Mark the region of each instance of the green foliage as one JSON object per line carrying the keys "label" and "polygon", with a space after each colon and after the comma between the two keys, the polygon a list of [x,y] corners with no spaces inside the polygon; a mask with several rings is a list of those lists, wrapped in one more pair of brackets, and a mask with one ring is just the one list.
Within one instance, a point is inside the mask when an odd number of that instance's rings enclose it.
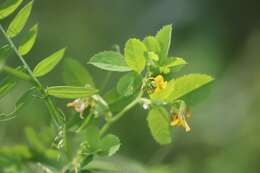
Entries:
{"label": "green foliage", "polygon": [[23,29],[30,15],[33,3],[32,1],[29,3],[18,12],[18,13],[10,24],[7,30],[7,35],[11,38],[12,38],[19,34]]}
{"label": "green foliage", "polygon": [[159,144],[167,144],[171,143],[172,139],[171,135],[169,119],[169,116],[166,110],[162,107],[155,108],[151,109],[148,115],[147,119],[150,130],[153,137]]}
{"label": "green foliage", "polygon": [[128,68],[125,62],[124,58],[120,53],[112,51],[105,51],[100,53],[99,53],[95,55],[90,59],[89,64],[91,64],[101,69],[111,71],[123,72],[130,71],[129,66]]}
{"label": "green foliage", "polygon": [[175,89],[171,94],[168,100],[173,101],[180,98],[181,97],[203,86],[213,81],[214,79],[210,76],[202,74],[189,74],[191,75],[186,75],[182,77],[176,79],[175,84]]}
{"label": "green foliage", "polygon": [[136,90],[140,89],[142,83],[142,79],[141,76],[135,73],[130,73],[128,74],[127,74],[120,78],[120,79],[117,85],[117,92],[122,96],[128,96],[133,95]]}
{"label": "green foliage", "polygon": [[66,49],[64,48],[62,49],[61,49],[57,51],[43,60],[39,63],[37,64],[33,71],[33,73],[36,77],[40,77],[45,75],[55,68],[55,67],[61,60],[62,59]]}
{"label": "green foliage", "polygon": [[18,50],[21,55],[25,55],[30,52],[30,51],[34,45],[35,42],[37,37],[38,30],[38,26],[37,24],[33,26],[27,34],[26,34],[21,43]]}
{"label": "green foliage", "polygon": [[167,58],[171,43],[172,26],[171,25],[167,25],[165,26],[157,33],[155,37],[159,44],[161,49],[160,54],[160,62],[165,62],[163,61]]}
{"label": "green foliage", "polygon": [[[18,100],[12,113],[0,113],[0,121],[14,118],[17,112],[34,98],[42,99],[47,106],[55,129],[56,136],[47,130],[41,133],[35,131],[31,128],[26,128],[25,132],[30,148],[25,146],[0,147],[0,165],[15,172],[25,170],[28,163],[32,164],[39,163],[43,170],[47,172],[92,172],[89,165],[96,157],[111,156],[117,152],[121,145],[120,139],[114,135],[106,133],[108,129],[131,109],[138,104],[142,104],[144,109],[149,109],[147,120],[151,133],[156,142],[162,145],[172,143],[171,126],[181,126],[189,130],[190,129],[185,119],[188,115],[189,111],[184,101],[188,102],[187,97],[213,81],[213,77],[202,74],[191,74],[176,78],[170,77],[188,63],[182,58],[168,56],[171,41],[172,25],[166,25],[154,36],[148,36],[143,39],[130,38],[125,45],[123,54],[120,53],[119,46],[116,51],[106,51],[95,54],[88,63],[103,70],[114,72],[129,72],[121,77],[116,86],[110,89],[104,96],[99,95],[91,75],[87,69],[75,59],[69,58],[65,59],[63,73],[64,83],[68,86],[59,86],[45,87],[38,78],[45,75],[55,68],[62,59],[65,53],[65,48],[57,51],[37,64],[33,72],[23,56],[28,54],[34,46],[38,33],[38,25],[35,25],[25,34],[17,49],[13,40],[23,29],[31,13],[33,2],[31,1],[19,11],[10,24],[6,32],[0,23],[0,29],[9,44],[0,48],[0,68],[3,72],[4,79],[0,81],[0,98],[6,95],[15,87],[17,78],[28,81],[33,87],[27,91]],[[21,4],[22,0],[6,0],[0,6],[0,19],[7,17]],[[51,96],[63,99],[76,99],[66,105],[74,109],[76,113],[72,113],[59,108]],[[12,49],[22,64],[22,68],[9,66],[4,62]],[[60,157],[59,163],[53,161]]]}
{"label": "green foliage", "polygon": [[99,91],[89,86],[82,87],[68,86],[54,86],[52,87],[48,87],[46,90],[48,95],[54,96],[58,98],[62,98],[71,99],[79,98],[91,96]]}
{"label": "green foliage", "polygon": [[125,47],[125,56],[126,62],[131,69],[139,73],[140,73],[144,70],[145,66],[145,64],[146,60],[144,54],[146,50],[146,48],[145,46],[140,40],[136,39],[129,39],[126,44]]}
{"label": "green foliage", "polygon": [[0,4],[0,20],[3,19],[13,13],[22,2],[24,0],[4,0],[4,3]]}
{"label": "green foliage", "polygon": [[75,86],[83,86],[87,84],[88,84],[94,87],[94,82],[90,74],[86,68],[81,64],[77,61],[71,58],[67,58],[66,60],[65,58],[63,74],[63,79],[66,85]]}

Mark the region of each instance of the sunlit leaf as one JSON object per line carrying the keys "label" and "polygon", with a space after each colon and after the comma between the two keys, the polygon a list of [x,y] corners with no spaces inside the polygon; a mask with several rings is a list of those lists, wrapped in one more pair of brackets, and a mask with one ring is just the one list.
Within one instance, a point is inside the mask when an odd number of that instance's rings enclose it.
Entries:
{"label": "sunlit leaf", "polygon": [[43,60],[38,64],[36,66],[33,71],[33,73],[36,77],[40,77],[43,76],[48,73],[53,69],[55,68],[55,67],[61,60],[62,59],[66,49],[64,48],[62,49],[61,49],[57,51],[48,57]]}
{"label": "sunlit leaf", "polygon": [[202,74],[189,74],[191,75],[186,75],[182,77],[177,78],[175,81],[175,88],[174,90],[169,97],[170,100],[172,101],[177,99],[199,88],[213,81],[214,79],[214,78],[208,75]]}
{"label": "sunlit leaf", "polygon": [[169,116],[167,112],[163,107],[158,107],[160,108],[155,108],[151,109],[148,115],[147,119],[150,130],[152,135],[156,142],[157,142],[162,145],[171,143],[172,140],[170,126],[170,121]]}
{"label": "sunlit leaf", "polygon": [[4,2],[0,4],[0,20],[3,19],[13,13],[22,2],[24,0],[4,0]]}
{"label": "sunlit leaf", "polygon": [[64,81],[67,85],[76,86],[83,86],[87,84],[92,85],[90,86],[95,86],[94,83],[94,82],[90,74],[86,68],[81,64],[77,61],[71,58],[66,58],[64,64],[63,77]]}
{"label": "sunlit leaf", "polygon": [[159,44],[161,49],[160,54],[160,62],[162,62],[167,58],[170,47],[171,41],[172,26],[171,25],[167,25],[165,26],[159,31],[157,33],[155,38],[156,38]]}
{"label": "sunlit leaf", "polygon": [[167,84],[166,88],[161,90],[162,91],[156,92],[150,95],[151,99],[154,100],[165,101],[169,100],[170,95],[171,97],[172,92],[174,92],[175,88],[175,81],[173,78],[171,81],[167,82]]}
{"label": "sunlit leaf", "polygon": [[160,71],[163,73],[167,74],[168,73],[173,69],[175,71],[176,71],[180,70],[183,66],[187,64],[187,63],[183,58],[175,57],[174,58],[170,58],[166,59],[164,65],[160,67]]}
{"label": "sunlit leaf", "polygon": [[145,46],[140,40],[136,39],[132,39],[128,40],[125,46],[125,56],[126,62],[131,69],[139,73],[140,73],[144,70],[145,66],[145,62],[146,62],[144,54],[146,50],[146,48]]}
{"label": "sunlit leaf", "polygon": [[125,61],[123,56],[118,52],[110,51],[106,51],[99,53],[95,55],[90,59],[89,64],[91,64],[95,66],[104,70],[112,71],[116,71],[121,72],[129,71],[131,70],[127,65]]}
{"label": "sunlit leaf", "polygon": [[156,38],[152,36],[149,36],[145,38],[144,41],[143,41],[148,51],[153,52],[157,54],[159,54],[161,50],[160,46],[157,40],[158,39],[154,39]]}
{"label": "sunlit leaf", "polygon": [[90,96],[98,92],[99,91],[94,88],[89,86],[84,87],[66,86],[56,86],[52,87],[48,87],[47,90],[46,89],[48,95],[54,96],[58,98],[63,98],[72,99],[86,97]]}
{"label": "sunlit leaf", "polygon": [[34,45],[34,43],[35,43],[38,31],[38,25],[36,25],[38,24],[34,25],[23,39],[20,45],[18,50],[21,55],[25,55],[30,52],[30,51]]}
{"label": "sunlit leaf", "polygon": [[32,0],[31,2],[26,5],[26,6],[21,9],[12,21],[9,26],[7,30],[7,35],[11,38],[12,38],[19,34],[23,29],[30,15],[33,3]]}
{"label": "sunlit leaf", "polygon": [[141,84],[142,80],[141,76],[135,73],[131,73],[127,74],[120,78],[120,79],[117,85],[117,90],[120,95],[124,96],[128,96],[133,94],[137,89],[141,87]]}

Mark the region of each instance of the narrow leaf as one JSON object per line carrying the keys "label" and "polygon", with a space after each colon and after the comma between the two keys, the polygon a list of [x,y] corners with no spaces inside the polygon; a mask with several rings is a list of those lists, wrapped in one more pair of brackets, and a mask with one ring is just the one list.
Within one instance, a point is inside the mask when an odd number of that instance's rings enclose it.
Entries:
{"label": "narrow leaf", "polygon": [[0,99],[6,95],[9,91],[15,87],[16,83],[16,81],[9,77],[5,77],[7,78],[3,79],[3,81],[1,81],[0,86]]}
{"label": "narrow leaf", "polygon": [[37,37],[38,29],[38,25],[36,25],[38,24],[34,25],[23,39],[20,45],[18,50],[21,55],[26,55],[32,48],[33,47]]}
{"label": "narrow leaf", "polygon": [[65,52],[65,48],[62,49],[54,53],[40,62],[41,63],[37,64],[33,71],[33,73],[36,77],[40,77],[43,76],[51,71],[61,60],[62,59]]}
{"label": "narrow leaf", "polygon": [[171,42],[172,27],[171,25],[167,25],[165,26],[157,33],[155,38],[156,38],[159,44],[161,49],[160,56],[160,62],[162,62],[167,58]]}
{"label": "narrow leaf", "polygon": [[0,6],[0,20],[3,19],[13,13],[22,2],[24,0],[5,0],[4,3],[3,2]]}
{"label": "narrow leaf", "polygon": [[1,70],[5,64],[5,61],[8,56],[10,52],[10,46],[9,45],[5,45],[1,47],[0,50],[0,72]]}
{"label": "narrow leaf", "polygon": [[84,87],[66,86],[56,86],[52,87],[48,87],[47,90],[47,94],[53,96],[57,97],[58,98],[63,98],[72,99],[86,97],[93,95],[99,91],[97,89],[88,86]]}
{"label": "narrow leaf", "polygon": [[170,126],[170,122],[169,118],[168,113],[163,107],[158,107],[160,108],[154,108],[151,110],[150,111],[147,118],[148,124],[152,135],[156,142],[157,142],[162,145],[171,143],[172,140]]}
{"label": "narrow leaf", "polygon": [[30,15],[33,3],[32,0],[31,2],[26,5],[26,6],[21,9],[12,21],[9,26],[7,30],[7,35],[11,38],[12,38],[19,34],[23,29]]}
{"label": "narrow leaf", "polygon": [[175,82],[175,88],[174,90],[169,97],[170,100],[172,101],[177,99],[199,88],[213,81],[214,80],[211,76],[203,74],[190,74],[176,79]]}
{"label": "narrow leaf", "polygon": [[64,82],[68,85],[75,86],[84,86],[87,84],[88,84],[94,87],[94,82],[90,74],[86,68],[81,64],[77,61],[71,58],[67,58],[64,63],[63,78]]}
{"label": "narrow leaf", "polygon": [[146,61],[145,58],[144,54],[146,50],[146,48],[145,46],[140,40],[136,39],[131,39],[129,40],[128,40],[125,46],[125,56],[126,62],[131,69],[139,73],[140,73],[144,70]]}
{"label": "narrow leaf", "polygon": [[100,150],[100,146],[101,142],[100,139],[99,130],[96,126],[92,125],[88,127],[87,127],[86,131],[86,135],[85,137],[87,145],[86,144],[85,148],[86,146],[85,151],[86,152],[90,154],[92,154],[98,152]]}
{"label": "narrow leaf", "polygon": [[99,53],[95,55],[90,59],[89,64],[91,64],[95,66],[104,70],[112,71],[116,71],[121,72],[130,71],[130,70],[125,61],[123,56],[118,52],[110,51],[105,51],[100,53]]}

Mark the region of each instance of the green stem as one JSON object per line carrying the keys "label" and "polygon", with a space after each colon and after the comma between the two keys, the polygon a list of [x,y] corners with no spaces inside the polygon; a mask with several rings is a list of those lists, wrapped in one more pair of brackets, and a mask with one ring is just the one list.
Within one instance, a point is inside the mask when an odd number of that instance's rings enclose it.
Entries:
{"label": "green stem", "polygon": [[39,90],[46,98],[45,100],[50,113],[51,113],[53,119],[56,125],[60,124],[58,120],[60,119],[58,113],[58,112],[55,107],[53,102],[52,101],[48,96],[39,80],[34,76],[32,71],[28,64],[27,63],[19,52],[14,43],[9,37],[6,33],[4,29],[0,23],[0,29],[4,36],[15,53],[18,57],[20,61],[21,61],[24,67],[33,81],[34,81],[35,85]]}
{"label": "green stem", "polygon": [[80,131],[85,128],[91,121],[93,117],[93,114],[89,114],[82,124],[81,125],[76,131],[76,133],[82,132]]}
{"label": "green stem", "polygon": [[100,91],[103,92],[104,92],[104,91],[106,88],[107,84],[108,84],[110,79],[112,75],[112,72],[107,72],[107,73],[104,80],[103,85]]}
{"label": "green stem", "polygon": [[101,136],[105,134],[108,129],[109,129],[112,124],[116,122],[124,116],[126,112],[130,110],[132,108],[138,103],[139,103],[141,96],[142,98],[143,92],[142,90],[135,99],[131,102],[122,110],[114,116],[110,119],[112,120],[107,121],[102,128],[101,127],[100,134]]}
{"label": "green stem", "polygon": [[2,69],[3,71],[13,76],[23,80],[30,81],[31,81],[31,77],[26,74],[26,73],[19,71],[16,69],[8,66],[4,66]]}

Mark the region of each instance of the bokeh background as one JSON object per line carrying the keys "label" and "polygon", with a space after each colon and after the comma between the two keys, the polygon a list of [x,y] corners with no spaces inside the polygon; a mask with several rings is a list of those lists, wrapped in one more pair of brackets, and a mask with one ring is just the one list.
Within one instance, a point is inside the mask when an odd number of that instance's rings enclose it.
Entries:
{"label": "bokeh background", "polygon": [[[199,0],[195,1],[187,0],[67,0],[35,0],[33,12],[28,27],[37,22],[40,27],[38,40],[30,55],[26,59],[33,68],[42,58],[63,47],[68,46],[66,57],[72,57],[83,63],[93,75],[97,86],[101,86],[106,72],[85,64],[91,56],[100,51],[112,49],[114,44],[118,44],[122,47],[127,39],[131,37],[138,37],[142,38],[148,35],[153,34],[166,24],[173,24],[174,30],[170,54],[185,58],[190,64],[183,69],[182,74],[193,72],[212,74],[216,79],[212,87],[210,94],[199,103],[191,106],[193,115],[190,121],[192,128],[192,133],[185,133],[183,129],[174,129],[173,144],[162,147],[155,143],[151,137],[146,122],[146,112],[139,108],[133,110],[111,129],[121,138],[123,144],[120,152],[116,159],[122,162],[122,166],[126,165],[124,172],[142,173],[146,171],[154,173],[190,173],[194,172],[209,173],[228,173],[232,172],[241,173],[249,172],[254,173],[260,172],[260,140],[259,136],[260,108],[260,1],[254,0],[239,0],[235,1],[219,0]],[[18,114],[16,118],[10,121],[0,123],[0,145],[11,145],[24,142],[24,128],[28,126],[38,129],[45,127],[50,119],[44,104],[40,101],[34,100],[28,107]],[[11,93],[0,100],[0,112],[10,111],[21,94],[29,87],[29,83],[19,82],[19,84]],[[47,86],[62,84],[62,64],[41,80]],[[110,89],[117,81],[120,74],[116,73],[112,79],[105,88]],[[18,61],[14,55],[8,63],[13,66],[19,65]],[[3,35],[0,35],[0,44],[4,43]],[[4,21],[6,27],[9,21]]]}

